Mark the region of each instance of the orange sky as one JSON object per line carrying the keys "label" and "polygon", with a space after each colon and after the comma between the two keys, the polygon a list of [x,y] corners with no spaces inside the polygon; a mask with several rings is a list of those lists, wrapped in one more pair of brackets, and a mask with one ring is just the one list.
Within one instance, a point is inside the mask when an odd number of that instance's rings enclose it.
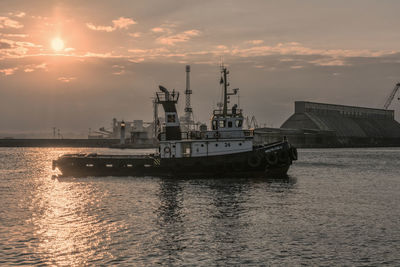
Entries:
{"label": "orange sky", "polygon": [[[185,89],[184,64],[192,64],[193,103],[195,114],[199,120],[207,121],[211,110],[218,100],[218,68],[221,58],[231,67],[232,86],[241,88],[242,105],[248,115],[255,115],[261,123],[277,127],[292,113],[294,99],[376,107],[381,107],[394,85],[400,78],[399,67],[400,57],[398,46],[400,40],[399,23],[396,12],[400,7],[399,1],[377,1],[361,0],[328,2],[324,1],[223,1],[78,1],[34,1],[4,0],[0,5],[0,133],[25,132],[46,132],[52,127],[83,133],[89,128],[107,127],[113,117],[129,120],[138,119],[152,120],[150,98],[159,84],[180,90]],[[397,100],[391,107],[398,113],[400,106]]]}

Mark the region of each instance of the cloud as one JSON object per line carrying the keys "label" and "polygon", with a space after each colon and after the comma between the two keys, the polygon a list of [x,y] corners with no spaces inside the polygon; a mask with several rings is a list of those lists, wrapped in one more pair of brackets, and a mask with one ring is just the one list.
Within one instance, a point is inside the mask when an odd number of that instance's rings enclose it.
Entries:
{"label": "cloud", "polygon": [[329,58],[324,58],[310,61],[309,63],[310,63],[321,66],[342,66],[349,65],[343,59],[339,59],[328,57]]}
{"label": "cloud", "polygon": [[392,59],[393,51],[385,51],[330,49],[319,49],[305,46],[297,42],[281,43],[269,46],[264,44],[249,47],[247,42],[242,42],[240,45],[230,46],[223,44],[213,45],[208,47],[188,46],[176,46],[181,42],[189,41],[192,36],[196,36],[200,33],[195,30],[171,35],[161,36],[158,38],[165,38],[163,44],[167,44],[167,46],[161,45],[159,47],[149,48],[142,46],[132,49],[128,49],[128,54],[125,53],[119,54],[115,51],[109,52],[88,52],[82,55],[73,55],[77,57],[108,58],[121,58],[133,63],[146,62],[172,62],[177,63],[196,62],[196,64],[218,64],[222,55],[228,62],[235,63],[243,62],[251,63],[255,66],[267,66],[265,60],[269,61],[270,67],[263,67],[264,70],[301,69],[312,68],[313,66],[330,67],[335,67],[349,66],[356,64],[354,60],[366,58],[392,63]]}
{"label": "cloud", "polygon": [[152,28],[151,31],[157,33],[163,33],[167,31],[167,29],[166,28],[158,27],[154,27],[156,28]]}
{"label": "cloud", "polygon": [[15,20],[11,19],[7,17],[0,17],[0,29],[3,28],[8,28],[19,29],[25,27],[21,23]]}
{"label": "cloud", "polygon": [[140,58],[130,59],[127,61],[134,63],[139,63],[145,61],[145,58],[141,57],[142,58],[138,57]]}
{"label": "cloud", "polygon": [[121,29],[125,29],[129,27],[128,26],[135,24],[138,24],[135,21],[129,18],[127,18],[121,17],[116,20],[112,20],[114,27]]}
{"label": "cloud", "polygon": [[29,36],[28,34],[10,34],[0,33],[0,36],[8,38],[25,38]]}
{"label": "cloud", "polygon": [[86,23],[86,25],[89,29],[97,31],[100,31],[111,32],[115,30],[115,28],[111,26],[95,26],[94,24],[90,23]]}
{"label": "cloud", "polygon": [[157,41],[162,44],[170,45],[174,45],[177,43],[187,42],[188,41],[193,37],[200,35],[200,31],[194,29],[192,30],[188,30],[174,35],[164,36],[157,38]]}
{"label": "cloud", "polygon": [[24,72],[28,73],[30,72],[34,72],[36,70],[41,70],[48,71],[48,67],[46,63],[42,63],[40,64],[33,64],[25,65],[24,68]]}
{"label": "cloud", "polygon": [[[129,49],[128,52],[130,52],[133,56],[134,57],[130,59],[136,62],[137,59],[153,59],[163,57],[171,53],[170,52],[167,48],[156,48],[154,49]],[[139,60],[142,61],[144,60]]]}
{"label": "cloud", "polygon": [[248,40],[250,41],[246,41],[246,43],[254,45],[258,45],[263,43],[265,41],[261,40]]}
{"label": "cloud", "polygon": [[46,71],[47,67],[47,64],[46,63],[42,63],[35,66],[36,69],[45,69]]}
{"label": "cloud", "polygon": [[137,22],[129,18],[121,17],[115,20],[112,20],[112,26],[100,26],[102,25],[97,26],[92,23],[86,23],[86,25],[89,29],[93,30],[98,31],[112,32],[118,29],[127,29],[130,25],[137,24]]}
{"label": "cloud", "polygon": [[152,28],[151,31],[152,32],[158,34],[171,34],[173,31],[178,25],[176,23],[172,23],[168,22],[169,23],[164,23],[157,27]]}
{"label": "cloud", "polygon": [[18,67],[13,67],[15,68],[10,68],[0,69],[0,73],[1,73],[6,76],[14,74],[15,71],[18,70]]}
{"label": "cloud", "polygon": [[265,66],[263,60],[266,58],[273,59],[276,65],[275,69],[302,69],[314,66],[349,66],[355,63],[351,59],[362,58],[374,58],[381,60],[391,60],[390,55],[394,55],[395,51],[378,51],[368,50],[324,49],[319,49],[305,46],[297,42],[281,43],[269,46],[264,44],[249,47],[245,41],[240,45],[230,46],[223,44],[219,44],[215,46],[203,47],[192,46],[188,47],[172,46],[179,43],[187,41],[193,36],[198,36],[198,32],[187,31],[185,32],[168,36],[162,36],[157,39],[160,42],[169,45],[153,48],[146,48],[140,47],[133,49],[128,49],[130,55],[126,55],[127,59],[135,63],[139,58],[143,61],[152,61],[156,60],[165,62],[174,60],[176,62],[195,62],[199,64],[206,62],[218,63],[222,55],[230,62],[252,62],[254,65]]}
{"label": "cloud", "polygon": [[128,33],[129,36],[136,38],[138,38],[142,36],[142,33],[138,32],[134,33]]}
{"label": "cloud", "polygon": [[21,18],[25,17],[26,13],[24,12],[20,12],[14,13],[16,12],[12,12],[8,13],[11,17],[12,16],[16,17]]}
{"label": "cloud", "polygon": [[331,49],[318,49],[307,47],[297,42],[289,42],[287,43],[279,43],[273,46],[256,46],[249,48],[244,48],[236,47],[230,52],[234,55],[244,57],[259,56],[263,56],[276,54],[283,55],[319,55],[335,57],[378,57],[387,54],[395,53],[392,51],[374,51],[362,49],[362,50]]}
{"label": "cloud", "polygon": [[13,67],[10,67],[2,69],[0,69],[0,74],[2,74],[6,76],[13,75],[16,71],[20,69],[27,73],[33,72],[37,70],[41,70],[48,71],[47,64],[45,63],[42,63],[38,64],[30,64],[24,65],[14,64],[17,66]]}
{"label": "cloud", "polygon": [[0,41],[0,49],[10,49],[12,47],[10,43],[2,41]]}
{"label": "cloud", "polygon": [[113,65],[112,68],[116,70],[111,74],[116,75],[121,75],[125,74],[125,66],[119,65]]}
{"label": "cloud", "polygon": [[109,58],[114,57],[110,54],[112,53],[98,53],[88,52],[82,57],[86,57],[101,58]]}
{"label": "cloud", "polygon": [[298,65],[293,65],[295,66],[290,66],[291,69],[300,69],[304,68],[304,66]]}
{"label": "cloud", "polygon": [[72,81],[76,80],[76,77],[59,77],[57,80],[63,83],[70,83]]}
{"label": "cloud", "polygon": [[16,14],[15,15],[15,16],[21,18],[25,16],[27,14],[24,12],[20,12]]}
{"label": "cloud", "polygon": [[[290,42],[286,43],[279,43],[273,46],[261,45],[262,46],[244,47],[237,46],[225,52],[231,55],[244,58],[253,58],[263,56],[270,56],[274,55],[285,56],[317,56],[322,58],[315,59],[313,57],[308,63],[321,66],[342,66],[346,65],[346,58],[357,57],[379,57],[396,53],[393,51],[375,51],[363,49],[356,50],[342,49],[319,49],[307,47],[297,42]],[[283,62],[288,62],[293,61],[289,58],[286,57],[279,60]]]}
{"label": "cloud", "polygon": [[36,45],[33,43],[29,42],[17,41],[6,39],[0,39],[0,45],[2,49],[0,49],[0,56],[9,57],[20,57],[27,54],[30,49],[38,48],[42,47],[40,45]]}
{"label": "cloud", "polygon": [[69,48],[64,48],[63,51],[66,52],[71,52],[75,51],[75,48],[67,47]]}

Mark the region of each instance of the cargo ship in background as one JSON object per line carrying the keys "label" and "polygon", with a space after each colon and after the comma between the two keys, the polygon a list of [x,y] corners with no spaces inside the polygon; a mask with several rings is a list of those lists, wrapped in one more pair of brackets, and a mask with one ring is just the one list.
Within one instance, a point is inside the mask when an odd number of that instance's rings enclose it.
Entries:
{"label": "cargo ship in background", "polygon": [[242,110],[235,104],[228,108],[228,98],[237,94],[239,89],[229,90],[228,73],[227,67],[221,66],[221,82],[223,93],[223,101],[218,109],[214,110],[211,119],[211,127],[209,131],[206,125],[201,125],[197,131],[187,128],[183,132],[176,108],[179,98],[179,93],[174,90],[170,91],[163,86],[159,86],[160,92],[156,93],[155,103],[163,107],[165,114],[165,122],[158,135],[159,145],[157,153],[146,155],[118,155],[84,154],[66,154],[53,161],[53,169],[57,168],[62,172],[62,176],[147,176],[170,177],[191,177],[195,176],[206,177],[278,177],[285,176],[293,161],[297,160],[297,150],[286,139],[268,144],[254,145],[254,130],[243,130],[244,115]]}

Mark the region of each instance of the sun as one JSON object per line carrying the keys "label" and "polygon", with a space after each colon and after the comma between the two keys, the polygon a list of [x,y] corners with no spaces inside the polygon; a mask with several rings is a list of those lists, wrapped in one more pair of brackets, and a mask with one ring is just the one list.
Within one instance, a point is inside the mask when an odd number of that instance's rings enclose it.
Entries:
{"label": "sun", "polygon": [[53,50],[58,51],[62,51],[64,48],[64,42],[61,38],[57,37],[52,40],[51,45],[53,49]]}

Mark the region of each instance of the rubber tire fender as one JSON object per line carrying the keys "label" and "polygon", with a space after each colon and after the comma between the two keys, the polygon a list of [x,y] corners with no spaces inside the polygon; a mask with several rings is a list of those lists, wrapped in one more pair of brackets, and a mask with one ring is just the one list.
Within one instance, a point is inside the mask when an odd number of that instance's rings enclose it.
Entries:
{"label": "rubber tire fender", "polygon": [[272,153],[267,154],[266,159],[268,164],[271,165],[276,165],[278,162],[278,157],[276,153],[274,152],[270,152]]}
{"label": "rubber tire fender", "polygon": [[258,154],[254,154],[250,156],[249,155],[247,162],[249,166],[255,168],[253,167],[258,167],[260,164],[262,159],[261,158]]}

